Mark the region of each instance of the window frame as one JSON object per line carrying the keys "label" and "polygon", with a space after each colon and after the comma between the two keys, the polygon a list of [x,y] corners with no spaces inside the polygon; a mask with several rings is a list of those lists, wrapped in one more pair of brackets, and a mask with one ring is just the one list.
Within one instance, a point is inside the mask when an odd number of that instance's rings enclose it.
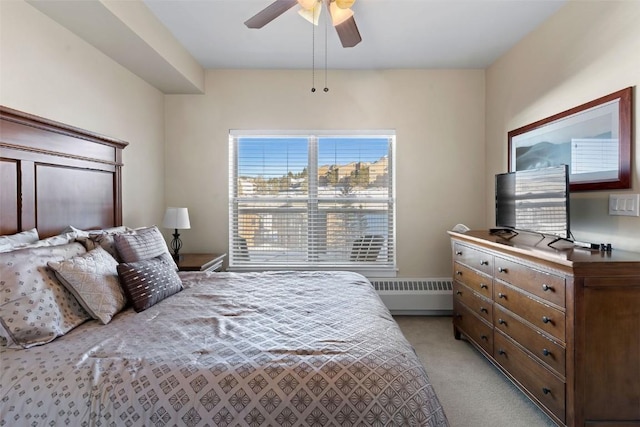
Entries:
{"label": "window frame", "polygon": [[[229,133],[229,264],[229,271],[299,270],[340,270],[355,271],[370,277],[397,277],[396,189],[395,164],[396,134],[395,130],[244,130],[231,129]],[[308,218],[309,212],[318,211],[322,198],[318,196],[319,182],[317,174],[319,166],[318,151],[318,141],[323,138],[386,138],[390,147],[387,149],[388,163],[388,177],[390,182],[387,188],[388,194],[377,202],[388,204],[388,208],[384,210],[387,214],[387,230],[388,254],[385,262],[367,261],[351,261],[336,265],[309,262],[296,265],[275,265],[263,263],[242,262],[238,249],[241,240],[235,237],[240,215],[238,204],[248,198],[239,196],[238,173],[239,164],[238,141],[243,138],[302,138],[307,140],[308,154],[307,166],[309,194],[299,200],[307,205]],[[313,254],[313,241],[307,243],[307,254]]]}

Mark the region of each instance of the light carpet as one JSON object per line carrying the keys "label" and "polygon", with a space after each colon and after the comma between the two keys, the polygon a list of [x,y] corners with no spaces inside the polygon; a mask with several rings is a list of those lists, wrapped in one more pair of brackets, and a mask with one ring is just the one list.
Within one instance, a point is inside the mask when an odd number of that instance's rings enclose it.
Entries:
{"label": "light carpet", "polygon": [[455,340],[453,336],[452,318],[445,316],[394,316],[405,336],[415,349],[426,369],[432,384],[443,406],[452,427],[539,427],[556,426],[553,422],[541,411],[498,370],[465,340]]}

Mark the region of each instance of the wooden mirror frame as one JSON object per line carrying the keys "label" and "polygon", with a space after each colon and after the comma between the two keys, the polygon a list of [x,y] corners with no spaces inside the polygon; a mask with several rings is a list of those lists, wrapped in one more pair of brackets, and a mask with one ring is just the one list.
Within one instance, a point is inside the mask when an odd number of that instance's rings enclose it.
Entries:
{"label": "wooden mirror frame", "polygon": [[629,87],[530,124],[508,132],[508,171],[516,171],[514,162],[516,146],[513,139],[537,132],[542,132],[548,128],[551,133],[554,126],[559,126],[562,121],[586,112],[590,110],[609,103],[617,103],[619,120],[617,132],[618,136],[618,164],[617,177],[598,180],[571,182],[570,191],[582,191],[624,189],[631,188],[631,152],[632,130],[632,104],[633,88]]}

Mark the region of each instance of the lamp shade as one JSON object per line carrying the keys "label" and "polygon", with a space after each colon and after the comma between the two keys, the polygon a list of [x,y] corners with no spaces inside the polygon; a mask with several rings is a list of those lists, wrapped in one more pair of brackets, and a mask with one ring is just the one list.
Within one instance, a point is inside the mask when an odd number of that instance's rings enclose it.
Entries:
{"label": "lamp shade", "polygon": [[168,207],[166,210],[163,221],[163,227],[173,229],[190,229],[190,224],[188,212],[188,208],[180,207]]}
{"label": "lamp shade", "polygon": [[336,2],[331,2],[329,9],[331,15],[333,26],[337,26],[349,19],[353,16],[353,11],[347,8],[343,9],[338,6]]}
{"label": "lamp shade", "polygon": [[340,8],[343,9],[348,9],[352,7],[355,2],[355,0],[335,0],[336,5]]}
{"label": "lamp shade", "polygon": [[309,10],[313,9],[318,6],[319,1],[317,0],[297,0],[298,4],[305,10]]}
{"label": "lamp shade", "polygon": [[301,8],[298,12],[300,16],[301,16],[308,21],[317,26],[319,22],[319,18],[321,11],[321,7],[315,7],[317,8],[307,9]]}

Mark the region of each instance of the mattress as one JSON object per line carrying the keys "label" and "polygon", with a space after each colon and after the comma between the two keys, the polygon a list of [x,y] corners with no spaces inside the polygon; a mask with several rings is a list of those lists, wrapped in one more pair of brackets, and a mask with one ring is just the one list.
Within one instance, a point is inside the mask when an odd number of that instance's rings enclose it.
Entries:
{"label": "mattress", "polygon": [[0,369],[0,425],[164,426],[169,425],[202,426],[332,425],[349,426],[361,425],[448,426],[444,411],[430,383],[424,367],[366,278],[351,272],[327,272],[201,273],[180,273],[185,289],[139,314],[129,308],[117,314],[107,326],[92,319],[46,345],[19,350],[2,347]]}

